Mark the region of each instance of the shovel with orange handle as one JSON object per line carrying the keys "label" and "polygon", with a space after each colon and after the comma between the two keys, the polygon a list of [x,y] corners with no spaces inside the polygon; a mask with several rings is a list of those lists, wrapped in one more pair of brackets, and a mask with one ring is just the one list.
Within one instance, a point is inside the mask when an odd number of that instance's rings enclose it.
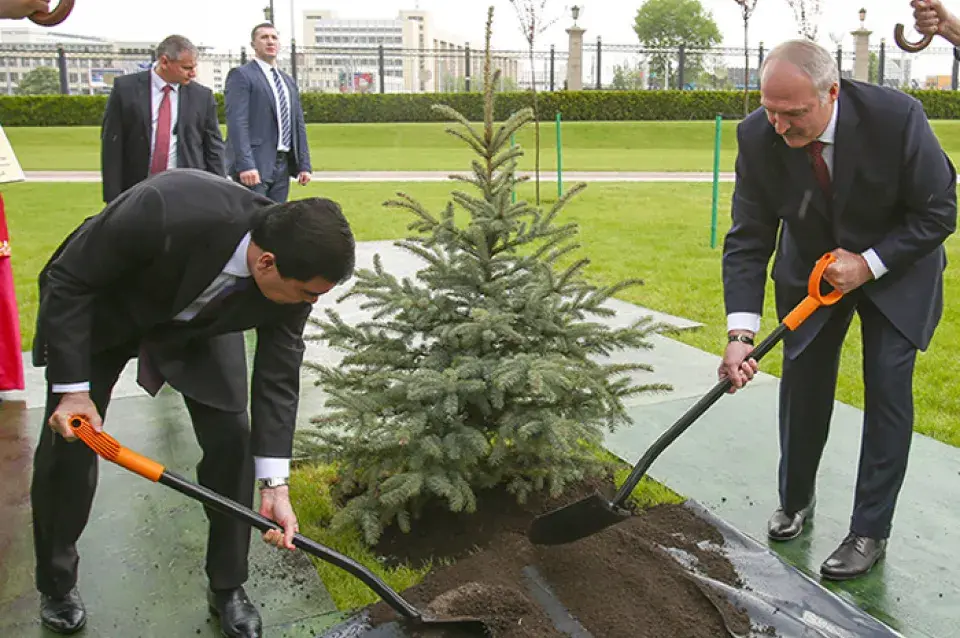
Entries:
{"label": "shovel with orange handle", "polygon": [[[160,483],[221,512],[239,519],[262,531],[274,530],[283,531],[280,525],[248,508],[205,487],[193,483],[153,460],[123,446],[107,433],[96,431],[84,417],[73,416],[69,423],[78,437],[101,457],[154,482]],[[432,617],[422,612],[407,601],[363,565],[336,551],[299,534],[295,534],[293,542],[296,547],[355,576],[376,593],[404,620],[416,625],[433,627],[440,626],[458,630],[457,635],[486,636],[488,632],[486,625],[477,617]]]}
{"label": "shovel with orange handle", "polygon": [[[728,379],[723,379],[654,442],[635,466],[612,500],[597,492],[580,500],[537,517],[533,522],[528,533],[530,540],[536,544],[552,545],[568,543],[594,534],[631,517],[633,512],[623,506],[633,490],[657,457],[731,388],[732,382]],[[794,331],[819,308],[837,303],[844,294],[836,289],[825,295],[820,290],[825,269],[837,259],[833,254],[827,253],[818,260],[808,280],[808,294],[750,354],[750,358],[758,361],[773,349],[788,331]]]}

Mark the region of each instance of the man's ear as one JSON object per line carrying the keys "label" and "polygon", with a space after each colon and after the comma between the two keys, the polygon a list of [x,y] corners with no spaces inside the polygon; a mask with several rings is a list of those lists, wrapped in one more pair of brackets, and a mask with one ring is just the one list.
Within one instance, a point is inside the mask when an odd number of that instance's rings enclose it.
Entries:
{"label": "man's ear", "polygon": [[276,268],[276,258],[271,252],[263,251],[258,256],[255,263],[255,267],[259,273],[266,273]]}

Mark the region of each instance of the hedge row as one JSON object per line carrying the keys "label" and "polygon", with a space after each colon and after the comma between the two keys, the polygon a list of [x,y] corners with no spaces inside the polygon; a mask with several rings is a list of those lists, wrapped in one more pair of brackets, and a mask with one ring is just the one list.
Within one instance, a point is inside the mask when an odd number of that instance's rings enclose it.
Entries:
{"label": "hedge row", "polygon": [[[538,93],[541,119],[552,120],[559,111],[565,121],[656,120],[713,120],[718,113],[727,118],[738,118],[743,112],[743,93],[738,91],[562,91]],[[458,110],[474,122],[482,119],[482,94],[474,92],[438,94],[343,94],[307,93],[302,96],[307,123],[430,122],[444,119],[430,105],[444,103]],[[0,96],[0,123],[4,126],[100,126],[107,96]],[[960,92],[928,90],[906,91],[921,100],[930,119],[960,119]],[[502,119],[520,108],[532,105],[532,95],[528,91],[498,94],[496,118]],[[759,92],[753,91],[749,95],[751,110],[759,105]],[[220,121],[224,121],[223,96],[217,93]]]}

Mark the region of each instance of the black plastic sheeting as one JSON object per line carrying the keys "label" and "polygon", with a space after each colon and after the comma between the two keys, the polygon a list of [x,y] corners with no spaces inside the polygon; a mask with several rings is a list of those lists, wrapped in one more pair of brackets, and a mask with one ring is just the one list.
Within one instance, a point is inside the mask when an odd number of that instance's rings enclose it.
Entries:
{"label": "black plastic sheeting", "polygon": [[[718,518],[695,501],[687,501],[686,506],[718,529],[725,539],[724,552],[743,580],[744,588],[735,588],[697,573],[693,568],[692,557],[674,549],[667,550],[709,594],[708,599],[719,594],[750,615],[755,632],[745,636],[730,631],[730,636],[737,638],[770,638],[769,627],[781,638],[900,638],[900,634],[859,608],[844,600],[783,560],[769,549]],[[560,632],[572,638],[608,638],[591,634],[569,613],[534,567],[529,565],[524,571],[527,593],[547,614]],[[322,638],[410,638],[416,635],[414,628],[396,623],[371,627],[363,611],[322,634]]]}

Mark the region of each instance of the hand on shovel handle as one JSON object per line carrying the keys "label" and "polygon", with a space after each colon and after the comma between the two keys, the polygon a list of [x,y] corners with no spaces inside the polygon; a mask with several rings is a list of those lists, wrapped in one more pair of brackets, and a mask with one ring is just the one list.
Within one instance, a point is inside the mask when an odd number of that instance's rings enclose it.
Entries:
{"label": "hand on shovel handle", "polygon": [[719,380],[728,379],[732,382],[728,393],[732,394],[743,387],[752,379],[758,371],[759,365],[757,361],[750,356],[754,349],[753,345],[737,341],[733,341],[727,344],[718,373]]}
{"label": "hand on shovel handle", "polygon": [[81,417],[97,433],[102,432],[102,421],[96,406],[87,392],[70,392],[62,395],[58,405],[48,421],[48,425],[68,442],[73,442],[78,438],[72,423],[73,418]]}
{"label": "hand on shovel handle", "polygon": [[261,505],[259,513],[263,516],[276,522],[283,528],[283,532],[273,529],[266,531],[263,536],[264,541],[277,547],[292,550],[296,549],[293,542],[295,534],[299,532],[298,522],[289,498],[289,490],[288,485],[261,490]]}

